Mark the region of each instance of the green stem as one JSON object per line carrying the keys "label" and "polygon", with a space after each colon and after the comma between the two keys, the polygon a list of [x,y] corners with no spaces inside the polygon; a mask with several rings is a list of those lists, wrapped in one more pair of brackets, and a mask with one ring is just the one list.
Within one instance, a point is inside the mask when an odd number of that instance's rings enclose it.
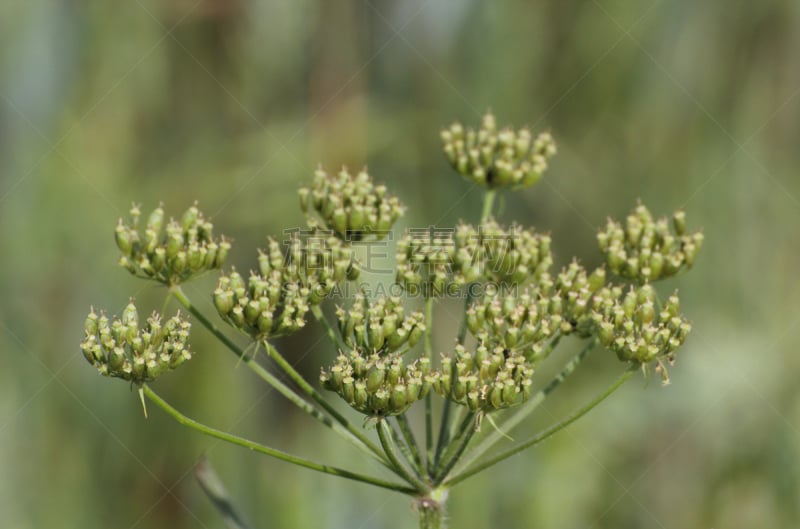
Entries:
{"label": "green stem", "polygon": [[492,208],[496,197],[497,191],[493,189],[488,189],[485,194],[484,197],[480,223],[484,224],[491,214]]}
{"label": "green stem", "polygon": [[[425,424],[426,454],[425,458],[428,471],[428,475],[432,475],[433,464],[433,431],[432,408],[432,391],[426,395],[425,402]],[[433,313],[433,304],[434,298],[430,297],[426,299],[425,314],[425,321],[426,327],[424,337],[424,348],[425,356],[432,361],[432,335]]]}
{"label": "green stem", "polygon": [[424,472],[424,468],[422,460],[420,456],[417,443],[407,417],[405,413],[404,413],[396,417],[400,430],[405,439],[407,445],[410,451],[413,460],[420,475]]}
{"label": "green stem", "polygon": [[379,457],[380,461],[387,463],[380,448],[376,445],[360,430],[356,426],[352,424],[340,413],[294,369],[294,368],[268,341],[264,340],[263,344],[268,354],[278,365],[302,391],[316,402],[332,417],[348,431]]}
{"label": "green stem", "polygon": [[411,450],[411,448],[408,444],[405,437],[402,437],[394,426],[387,419],[386,422],[389,428],[394,445],[398,447],[405,461],[412,470],[417,478],[422,479],[424,470],[419,466]]}
{"label": "green stem", "polygon": [[418,491],[424,493],[428,490],[428,486],[411,473],[407,469],[398,458],[395,449],[392,439],[390,427],[385,419],[381,418],[378,422],[377,429],[380,441],[384,451],[397,474],[402,477]]}
{"label": "green stem", "polygon": [[638,370],[638,365],[634,365],[617,378],[614,383],[605,390],[565,419],[548,428],[527,441],[467,470],[444,483],[446,487],[450,487],[512,456],[540,443],[556,433],[562,430],[583,416],[597,406],[618,389]]}
{"label": "green stem", "polygon": [[318,463],[283,452],[237,436],[210,427],[196,421],[184,415],[174,408],[153,391],[146,383],[143,387],[146,395],[151,401],[161,408],[178,422],[201,433],[284,461],[290,463],[324,473],[373,485],[407,494],[414,494],[418,492],[403,485],[390,482],[338,468]]}
{"label": "green stem", "polygon": [[162,304],[161,313],[162,318],[166,318],[166,312],[171,296],[169,292],[168,292]]}
{"label": "green stem", "polygon": [[486,437],[470,452],[461,468],[466,468],[490,449],[498,442],[509,434],[512,429],[529,416],[540,406],[547,396],[557,388],[578,366],[588,355],[596,345],[596,340],[592,339],[589,343],[570,360],[564,367],[545,387],[530,398],[523,405],[497,429]]}
{"label": "green stem", "polygon": [[170,289],[173,296],[180,303],[210,332],[243,362],[257,375],[296,406],[349,441],[355,446],[385,464],[385,460],[382,456],[378,457],[373,449],[356,435],[321,412],[273,375],[223,333],[201,312],[191,302],[178,285]]}
{"label": "green stem", "polygon": [[472,438],[477,431],[476,424],[477,417],[475,413],[469,413],[465,419],[458,434],[453,440],[459,440],[458,445],[451,445],[451,448],[443,459],[441,467],[437,468],[436,476],[434,483],[438,485],[447,477],[463,454]]}
{"label": "green stem", "polygon": [[319,305],[311,305],[311,311],[312,313],[318,321],[322,324],[325,329],[327,335],[330,340],[334,346],[340,349],[343,348],[342,342],[340,341],[336,332],[334,328],[330,324],[321,309]]}
{"label": "green stem", "polygon": [[447,489],[436,489],[431,491],[425,496],[417,498],[415,504],[416,510],[419,514],[420,525],[420,529],[444,529],[446,526],[445,516],[446,512],[445,508],[448,493]]}

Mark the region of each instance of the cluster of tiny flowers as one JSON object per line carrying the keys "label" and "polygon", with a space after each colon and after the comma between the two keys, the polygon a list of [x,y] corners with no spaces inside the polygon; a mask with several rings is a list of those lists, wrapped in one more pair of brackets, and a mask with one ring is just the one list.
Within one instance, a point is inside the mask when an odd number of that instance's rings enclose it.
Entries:
{"label": "cluster of tiny flowers", "polygon": [[415,402],[425,397],[438,379],[439,375],[431,370],[430,359],[421,358],[407,365],[400,355],[383,356],[376,354],[365,356],[359,350],[355,349],[348,354],[340,354],[331,368],[322,371],[321,380],[324,388],[335,392],[357,411],[373,417],[384,417],[403,413]]}
{"label": "cluster of tiny flowers", "polygon": [[422,313],[416,312],[406,315],[399,298],[383,296],[379,297],[370,304],[365,295],[359,293],[349,309],[337,308],[337,314],[339,330],[346,345],[353,349],[347,354],[340,354],[333,366],[321,373],[321,380],[325,388],[335,392],[356,410],[371,416],[388,416],[402,413],[413,403],[426,395],[439,374],[431,372],[430,359],[422,358],[406,365],[401,356],[416,344],[426,331]]}
{"label": "cluster of tiny flowers", "polygon": [[550,235],[538,234],[532,229],[523,229],[515,224],[506,229],[490,218],[486,223],[478,227],[462,223],[453,232],[432,229],[407,231],[397,244],[397,270],[396,281],[410,293],[422,292],[427,297],[438,297],[450,293],[451,289],[460,287],[474,281],[485,280],[506,284],[517,284],[539,279],[552,264]]}
{"label": "cluster of tiny flowers", "polygon": [[597,238],[600,249],[605,256],[609,269],[616,275],[643,283],[672,276],[685,269],[691,268],[702,245],[704,236],[701,232],[687,233],[686,229],[685,212],[677,211],[672,218],[672,230],[667,217],[655,220],[648,208],[641,204],[626,219],[625,225],[609,219],[605,229],[598,233]]}
{"label": "cluster of tiny flowers", "polygon": [[137,310],[132,301],[124,310],[121,318],[114,317],[111,322],[103,312],[99,315],[92,309],[85,322],[85,337],[80,346],[85,358],[105,376],[121,378],[139,384],[156,378],[168,370],[175,369],[192,356],[188,346],[190,323],[182,318],[180,312],[162,324],[160,316],[156,313],[150,316],[143,327],[139,329],[139,319]]}
{"label": "cluster of tiny flowers", "polygon": [[490,112],[483,117],[481,125],[477,130],[470,128],[465,129],[460,123],[455,123],[441,132],[444,152],[452,167],[470,181],[491,188],[507,187],[512,188],[520,188],[530,186],[537,183],[548,166],[549,159],[556,154],[556,145],[549,132],[541,133],[534,139],[527,127],[516,131],[510,128],[497,129],[495,118]]}
{"label": "cluster of tiny flowers", "polygon": [[552,293],[553,299],[554,311],[564,316],[561,326],[561,332],[566,335],[573,333],[585,338],[591,336],[594,331],[594,326],[591,316],[592,307],[602,304],[606,299],[616,299],[622,291],[619,286],[606,286],[606,270],[601,267],[589,273],[574,260],[558,274],[554,281],[548,277],[542,280],[540,286],[543,292]]}
{"label": "cluster of tiny flowers", "polygon": [[441,374],[433,386],[435,391],[443,397],[476,411],[488,412],[513,406],[520,403],[529,397],[534,369],[522,354],[506,350],[501,345],[490,349],[486,344],[480,343],[474,352],[470,352],[461,344],[457,345],[452,356],[442,355]]}
{"label": "cluster of tiny flowers", "polygon": [[413,347],[424,334],[425,326],[422,313],[417,311],[405,316],[400,298],[381,296],[370,304],[364,295],[359,293],[350,309],[337,308],[338,327],[345,344],[349,347],[362,351],[384,355],[396,352],[403,348],[407,350]]}
{"label": "cluster of tiny flowers", "polygon": [[356,175],[351,175],[345,167],[335,175],[330,175],[320,168],[316,172],[311,188],[303,188],[299,190],[301,208],[305,214],[312,210],[316,212],[327,227],[335,232],[344,241],[358,241],[367,236],[373,236],[379,240],[385,238],[398,218],[404,214],[405,208],[396,197],[388,194],[385,185],[375,185],[367,172],[363,170]]}
{"label": "cluster of tiny flowers", "polygon": [[679,311],[679,300],[677,294],[670,296],[660,311],[655,310],[656,294],[651,285],[645,285],[637,288],[633,288],[623,296],[598,305],[593,312],[598,338],[603,345],[616,353],[620,360],[645,365],[655,361],[665,383],[669,383],[666,369],[661,360],[666,359],[671,365],[674,361],[675,353],[684,342],[691,329],[690,323],[683,318]]}
{"label": "cluster of tiny flowers", "polygon": [[213,225],[202,214],[195,205],[191,206],[178,221],[171,219],[165,224],[164,209],[160,205],[149,215],[143,234],[139,233],[138,227],[141,211],[135,204],[130,211],[130,222],[126,225],[121,218],[115,230],[116,243],[123,255],[119,264],[135,275],[156,280],[169,285],[181,283],[196,275],[208,270],[219,269],[223,264],[232,245],[223,237],[216,241],[212,233]]}
{"label": "cluster of tiny flowers", "polygon": [[228,275],[222,274],[213,296],[215,306],[224,320],[258,340],[290,334],[304,327],[306,315],[312,305],[317,305],[344,279],[357,277],[359,271],[353,266],[351,249],[334,236],[324,236],[304,238],[293,236],[288,243],[288,250],[282,250],[278,242],[271,239],[266,252],[260,251],[258,258],[259,272],[252,271],[246,283],[243,278],[235,269]]}
{"label": "cluster of tiny flowers", "polygon": [[548,342],[561,328],[565,323],[561,313],[561,297],[541,296],[537,290],[527,290],[515,296],[495,294],[483,296],[469,307],[466,314],[468,330],[482,344],[492,350],[519,353],[527,362],[534,363],[541,361],[546,356]]}

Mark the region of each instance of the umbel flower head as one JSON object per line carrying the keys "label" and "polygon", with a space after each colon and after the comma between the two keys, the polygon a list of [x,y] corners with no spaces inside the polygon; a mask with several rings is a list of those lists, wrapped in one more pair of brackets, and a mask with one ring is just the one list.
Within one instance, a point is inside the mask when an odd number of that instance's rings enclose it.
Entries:
{"label": "umbel flower head", "polygon": [[536,233],[533,229],[524,229],[515,224],[505,229],[492,218],[478,228],[463,222],[453,230],[434,229],[408,230],[397,244],[397,270],[396,281],[411,293],[422,292],[425,297],[439,297],[452,290],[475,281],[491,281],[504,284],[521,284],[532,280],[537,281],[552,266],[551,243],[549,235]]}
{"label": "umbel flower head", "polygon": [[385,238],[398,218],[404,214],[405,208],[396,197],[388,194],[385,185],[375,185],[365,168],[354,176],[345,168],[335,174],[328,175],[321,167],[315,172],[312,188],[303,187],[299,191],[301,208],[304,213],[314,210],[328,228],[344,241],[359,241],[368,236],[372,236],[379,240]]}
{"label": "umbel flower head", "polygon": [[403,354],[413,347],[425,333],[424,317],[419,311],[407,315],[398,297],[381,296],[371,302],[360,292],[349,309],[338,307],[337,312],[339,330],[346,345],[352,349],[347,353],[341,353],[330,368],[322,371],[321,380],[325,388],[335,392],[356,410],[367,415],[380,417],[400,414],[418,400],[426,396],[439,375],[431,370],[431,360],[423,357],[408,364],[403,358]]}
{"label": "umbel flower head", "polygon": [[338,306],[337,313],[339,330],[346,345],[363,352],[378,354],[382,356],[397,352],[402,349],[406,351],[414,347],[425,332],[424,318],[421,312],[417,311],[407,315],[399,297],[381,296],[371,303],[363,293],[358,293],[353,304],[348,310]]}
{"label": "umbel flower head", "polygon": [[384,417],[403,413],[415,402],[425,397],[438,379],[438,374],[431,371],[430,360],[424,357],[407,364],[399,354],[392,354],[382,356],[378,354],[364,355],[362,350],[354,349],[347,354],[343,353],[338,356],[335,363],[327,370],[323,369],[320,377],[323,387],[336,393],[358,412],[374,417]]}
{"label": "umbel flower head", "polygon": [[660,311],[656,309],[656,294],[651,284],[632,289],[616,300],[608,300],[595,308],[592,315],[596,328],[596,333],[602,345],[616,353],[620,360],[645,366],[655,361],[665,384],[669,381],[664,360],[673,365],[676,351],[682,346],[691,329],[691,325],[679,312],[679,300],[677,293],[670,296]]}
{"label": "umbel flower head", "polygon": [[560,330],[565,335],[575,333],[579,336],[585,338],[592,336],[594,331],[591,315],[593,307],[600,306],[608,300],[613,300],[620,296],[622,291],[620,286],[606,285],[606,275],[605,268],[601,267],[596,269],[590,273],[576,261],[572,261],[567,267],[563,268],[553,281],[548,277],[543,279],[539,284],[542,292],[552,296],[553,311],[563,316]]}
{"label": "umbel flower head", "polygon": [[268,250],[259,252],[258,262],[259,272],[251,271],[247,283],[235,269],[228,275],[222,275],[213,296],[215,305],[219,313],[227,322],[258,340],[290,334],[305,326],[305,317],[311,306],[319,304],[343,279],[357,277],[358,271],[352,259],[352,250],[338,239],[328,233],[313,230],[303,237],[296,233],[288,240],[288,250],[283,250],[277,241],[269,239]]}
{"label": "umbel flower head", "polygon": [[160,315],[154,312],[140,329],[137,309],[131,300],[124,310],[121,318],[114,317],[112,321],[103,313],[97,314],[92,308],[85,322],[85,337],[80,346],[85,358],[105,376],[121,378],[138,384],[155,379],[168,370],[174,369],[192,357],[188,343],[189,332],[191,324],[181,316],[180,312],[162,323]]}
{"label": "umbel flower head", "polygon": [[687,233],[686,228],[685,214],[682,210],[673,214],[671,226],[667,218],[654,219],[647,207],[640,203],[632,213],[627,216],[624,227],[621,223],[609,219],[604,230],[600,231],[597,236],[599,248],[605,256],[609,269],[616,275],[642,283],[676,275],[683,270],[691,268],[702,245],[704,237],[701,232]]}
{"label": "umbel flower head", "polygon": [[470,181],[491,188],[505,187],[514,189],[531,186],[537,183],[547,168],[549,159],[556,154],[556,145],[549,132],[540,133],[535,139],[527,128],[514,130],[509,127],[498,130],[494,114],[488,113],[483,116],[480,127],[476,130],[472,128],[465,128],[459,123],[455,123],[441,132],[444,153],[453,168]]}
{"label": "umbel flower head", "polygon": [[116,243],[123,254],[119,263],[133,274],[141,277],[154,279],[164,284],[171,285],[182,283],[192,277],[208,270],[221,268],[231,247],[230,243],[222,237],[218,240],[212,236],[213,225],[204,217],[195,204],[186,211],[178,222],[172,218],[165,224],[164,210],[160,205],[148,217],[143,233],[139,233],[139,223],[141,212],[138,206],[134,205],[130,211],[130,221],[126,224],[121,218],[115,230]]}
{"label": "umbel flower head", "polygon": [[534,368],[521,353],[505,349],[500,345],[489,348],[486,343],[479,343],[474,352],[469,351],[461,344],[456,345],[453,355],[442,355],[441,375],[433,387],[435,391],[443,397],[468,408],[473,411],[489,412],[514,406],[529,398]]}
{"label": "umbel flower head", "polygon": [[542,295],[537,289],[526,289],[521,292],[509,295],[499,291],[493,294],[486,295],[474,302],[467,311],[466,318],[469,331],[487,351],[497,351],[507,356],[511,353],[519,355],[523,361],[533,364],[543,360],[549,350],[549,342],[566,323],[562,315],[561,298]]}

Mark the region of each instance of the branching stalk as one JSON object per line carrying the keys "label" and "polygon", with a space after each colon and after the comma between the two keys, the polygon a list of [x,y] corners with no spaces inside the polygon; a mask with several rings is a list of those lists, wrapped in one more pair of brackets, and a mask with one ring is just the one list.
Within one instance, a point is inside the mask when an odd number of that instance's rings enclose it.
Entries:
{"label": "branching stalk", "polygon": [[425,493],[428,489],[427,485],[411,473],[407,469],[398,458],[392,441],[392,437],[390,427],[386,420],[382,418],[378,421],[377,429],[381,444],[395,472],[415,488],[418,492]]}
{"label": "branching stalk", "polygon": [[184,415],[165,401],[146,384],[143,386],[146,397],[175,419],[179,423],[206,435],[273,457],[280,460],[320,472],[373,485],[379,487],[408,494],[414,494],[418,492],[403,485],[386,481],[373,477],[356,473],[340,468],[318,463],[283,452],[237,436],[221,431],[198,422]]}
{"label": "branching stalk", "polygon": [[476,423],[478,416],[471,411],[464,420],[458,434],[453,440],[453,442],[441,462],[441,465],[437,469],[434,483],[438,485],[445,479],[457,463],[463,454],[477,430]]}
{"label": "branching stalk", "polygon": [[335,330],[330,324],[321,309],[319,305],[311,305],[311,311],[315,318],[322,324],[329,339],[334,346],[341,349],[344,347]]}
{"label": "branching stalk", "polygon": [[386,462],[379,447],[372,442],[364,433],[351,423],[340,413],[315,389],[294,368],[266,339],[263,344],[268,354],[301,390],[315,401],[341,425],[357,438],[374,453],[379,456],[381,461]]}
{"label": "branching stalk", "polygon": [[421,475],[426,471],[419,453],[418,445],[405,413],[397,415],[396,419],[401,432],[411,453],[412,458],[418,471]]}
{"label": "branching stalk", "polygon": [[617,378],[614,383],[605,390],[565,419],[548,428],[535,436],[531,439],[480,464],[459,474],[453,478],[445,482],[445,486],[451,487],[460,482],[512,456],[540,443],[568,426],[589,412],[617,390],[640,368],[634,365]]}
{"label": "branching stalk", "polygon": [[397,446],[403,456],[404,461],[405,461],[418,479],[423,479],[424,474],[424,470],[419,466],[405,437],[401,435],[393,425],[392,425],[387,418],[385,421],[389,429],[394,445]]}
{"label": "branching stalk", "polygon": [[544,402],[545,398],[557,388],[571,374],[575,371],[578,366],[588,355],[596,345],[596,340],[592,339],[584,348],[580,350],[546,386],[534,395],[512,415],[502,423],[499,429],[495,429],[480,442],[474,449],[470,451],[463,463],[461,468],[466,468],[490,449],[498,442],[508,435],[512,429],[528,417]]}
{"label": "branching stalk", "polygon": [[175,286],[170,290],[173,296],[182,305],[211,333],[253,371],[257,375],[291,402],[309,415],[334,431],[360,449],[385,464],[385,460],[380,454],[376,454],[377,447],[372,448],[350,430],[321,412],[273,375],[237,345],[215,325],[192,303],[179,286]]}

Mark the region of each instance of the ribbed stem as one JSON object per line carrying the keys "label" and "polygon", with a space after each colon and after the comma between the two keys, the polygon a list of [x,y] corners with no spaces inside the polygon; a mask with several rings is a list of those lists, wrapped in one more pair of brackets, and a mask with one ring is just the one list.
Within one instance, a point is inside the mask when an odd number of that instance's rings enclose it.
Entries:
{"label": "ribbed stem", "polygon": [[448,451],[448,455],[441,461],[441,468],[437,468],[437,475],[434,482],[437,485],[444,481],[455,466],[467,448],[472,438],[477,430],[476,425],[477,416],[472,412],[465,420],[465,427],[454,440],[459,442],[454,449]]}
{"label": "ribbed stem", "polygon": [[446,529],[446,509],[447,489],[437,489],[432,491],[427,496],[416,498],[415,507],[419,515],[420,529]]}
{"label": "ribbed stem", "polygon": [[263,344],[268,354],[301,390],[316,402],[341,425],[379,457],[381,461],[387,462],[380,448],[375,444],[360,430],[356,426],[352,424],[342,415],[315,389],[294,368],[270,343],[264,340]]}
{"label": "ribbed stem", "polygon": [[586,414],[602,402],[620,387],[638,370],[638,366],[634,365],[623,373],[613,384],[582,407],[578,409],[565,419],[543,431],[527,441],[492,458],[464,472],[445,482],[445,486],[450,487],[526,449],[536,445],[565,428]]}
{"label": "ribbed stem", "polygon": [[207,435],[290,463],[324,473],[369,484],[380,487],[408,494],[418,493],[418,491],[405,486],[331,466],[321,464],[280,451],[240,437],[221,431],[198,422],[184,415],[167,403],[146,384],[142,386],[145,394],[153,403],[161,408],[181,424]]}
{"label": "ribbed stem", "polygon": [[414,435],[405,413],[404,413],[396,417],[399,427],[409,449],[417,469],[420,474],[424,473],[425,469],[419,453],[418,446]]}
{"label": "ribbed stem", "polygon": [[170,289],[172,296],[192,314],[199,322],[258,376],[299,408],[349,441],[355,446],[369,454],[385,464],[385,458],[377,456],[375,451],[359,437],[323,413],[304,399],[258,363],[253,357],[247,355],[246,351],[237,345],[215,325],[192,303],[179,286],[175,286]]}
{"label": "ribbed stem", "polygon": [[344,347],[335,330],[328,321],[319,305],[311,305],[311,312],[315,317],[323,326],[328,337],[333,345],[338,348]]}
{"label": "ribbed stem", "polygon": [[385,419],[380,419],[377,426],[378,433],[381,444],[389,460],[397,474],[399,475],[420,492],[424,493],[428,488],[426,484],[421,481],[408,470],[398,458],[395,449],[389,425]]}

